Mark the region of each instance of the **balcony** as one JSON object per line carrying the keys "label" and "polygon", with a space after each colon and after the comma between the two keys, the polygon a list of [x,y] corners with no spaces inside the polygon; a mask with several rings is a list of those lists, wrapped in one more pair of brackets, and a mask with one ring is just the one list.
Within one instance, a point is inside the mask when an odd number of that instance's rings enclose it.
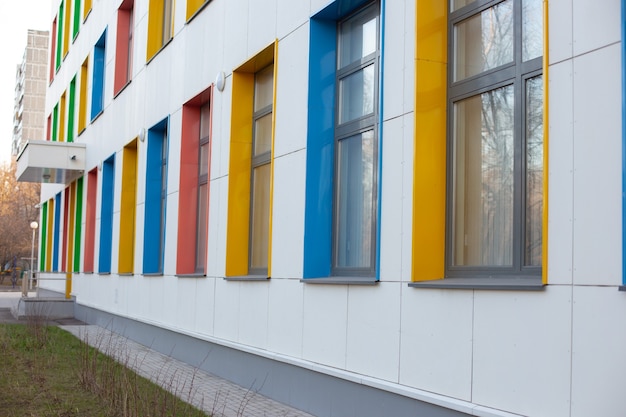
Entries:
{"label": "balcony", "polygon": [[53,183],[68,184],[82,176],[85,170],[86,150],[85,144],[64,142],[55,142],[40,140],[29,140],[17,157],[16,180],[22,182]]}

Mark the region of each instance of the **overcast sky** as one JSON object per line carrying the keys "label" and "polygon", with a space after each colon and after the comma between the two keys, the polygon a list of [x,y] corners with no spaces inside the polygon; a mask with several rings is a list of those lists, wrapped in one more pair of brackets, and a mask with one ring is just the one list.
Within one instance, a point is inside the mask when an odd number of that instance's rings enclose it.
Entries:
{"label": "overcast sky", "polygon": [[0,59],[0,163],[9,161],[10,157],[13,123],[13,113],[16,67],[21,63],[26,45],[27,29],[50,30],[52,0],[18,0],[12,1],[0,0],[0,36],[2,40],[0,48],[2,59]]}

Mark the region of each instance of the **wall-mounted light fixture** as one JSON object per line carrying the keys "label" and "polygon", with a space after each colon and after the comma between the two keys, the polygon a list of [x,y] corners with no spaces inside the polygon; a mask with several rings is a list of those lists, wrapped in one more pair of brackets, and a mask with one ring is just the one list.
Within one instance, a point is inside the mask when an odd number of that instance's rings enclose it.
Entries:
{"label": "wall-mounted light fixture", "polygon": [[146,130],[145,128],[140,128],[139,133],[138,131],[138,136],[141,142],[145,142]]}
{"label": "wall-mounted light fixture", "polygon": [[224,90],[225,84],[225,75],[223,71],[219,71],[217,75],[215,80],[215,84],[218,90],[218,91],[222,92]]}

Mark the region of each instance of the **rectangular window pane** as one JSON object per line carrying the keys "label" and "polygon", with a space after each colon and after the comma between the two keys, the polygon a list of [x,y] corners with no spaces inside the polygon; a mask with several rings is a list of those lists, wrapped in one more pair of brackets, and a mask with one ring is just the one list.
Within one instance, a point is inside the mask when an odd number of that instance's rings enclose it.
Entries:
{"label": "rectangular window pane", "polygon": [[205,104],[200,107],[200,139],[208,138],[210,130],[210,107],[208,103]]}
{"label": "rectangular window pane", "polygon": [[339,87],[340,113],[339,111],[339,123],[344,123],[356,119],[374,112],[375,72],[374,65],[370,65],[340,80]]}
{"label": "rectangular window pane", "polygon": [[338,171],[336,191],[337,211],[335,262],[335,267],[369,268],[373,263],[372,254],[374,230],[373,225],[374,191],[374,130],[365,132],[338,141]]}
{"label": "rectangular window pane", "polygon": [[200,147],[199,166],[199,177],[206,176],[208,173],[208,159],[209,151],[208,153],[209,147],[207,142]]}
{"label": "rectangular window pane", "polygon": [[542,227],[543,205],[543,78],[539,76],[528,80],[526,84],[526,214],[525,237],[525,266],[541,266],[542,256]]}
{"label": "rectangular window pane", "polygon": [[372,6],[359,14],[343,23],[340,28],[340,35],[338,68],[340,69],[352,63],[357,62],[369,55],[376,52],[377,48],[377,18],[378,18],[376,6]]}
{"label": "rectangular window pane", "polygon": [[268,263],[269,214],[270,192],[270,182],[271,164],[266,164],[253,169],[252,177],[252,204],[250,254],[250,267],[256,269],[267,269]]}
{"label": "rectangular window pane", "polygon": [[258,111],[272,104],[273,102],[273,65],[271,65],[256,73],[255,79],[254,106],[254,112]]}
{"label": "rectangular window pane", "polygon": [[451,0],[451,11],[454,11],[475,2],[477,0]]}
{"label": "rectangular window pane", "polygon": [[523,0],[522,5],[522,59],[525,61],[542,56],[543,52],[543,4],[542,0]]}
{"label": "rectangular window pane", "polygon": [[455,53],[454,66],[454,81],[458,81],[514,61],[514,23],[513,0],[507,0],[459,23],[454,28]]}
{"label": "rectangular window pane", "polygon": [[453,182],[453,266],[511,266],[513,261],[514,148],[514,86],[506,86],[454,103],[454,163]]}
{"label": "rectangular window pane", "polygon": [[172,37],[172,0],[163,0],[163,11],[162,34],[163,34],[162,41],[162,45],[165,45]]}
{"label": "rectangular window pane", "polygon": [[204,266],[206,262],[207,242],[206,234],[207,228],[207,210],[208,186],[206,183],[199,186],[198,195],[198,210],[196,242],[196,263],[195,267],[197,272],[204,272]]}
{"label": "rectangular window pane", "polygon": [[270,151],[271,149],[272,120],[272,115],[271,113],[255,120],[254,133],[254,151],[253,155],[256,156]]}

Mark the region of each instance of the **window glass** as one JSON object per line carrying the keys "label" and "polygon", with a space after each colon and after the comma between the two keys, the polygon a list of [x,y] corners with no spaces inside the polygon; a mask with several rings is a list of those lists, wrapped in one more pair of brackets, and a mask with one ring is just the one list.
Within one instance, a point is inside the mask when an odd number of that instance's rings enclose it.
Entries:
{"label": "window glass", "polygon": [[541,266],[542,256],[542,227],[543,205],[543,78],[539,76],[527,80],[526,85],[526,205],[525,238],[525,266]]}
{"label": "window glass", "polygon": [[270,181],[271,165],[265,164],[253,169],[252,177],[252,201],[251,234],[250,268],[259,269],[267,269],[268,265],[268,252],[269,220]]}
{"label": "window glass", "polygon": [[452,11],[454,11],[459,9],[463,7],[476,1],[477,0],[451,0],[451,6],[450,4],[451,10]]}
{"label": "window glass", "polygon": [[513,261],[514,161],[514,89],[511,85],[462,100],[454,104],[454,142],[453,245],[453,265],[462,266],[511,266]]}
{"label": "window glass", "polygon": [[374,130],[365,132],[338,141],[338,158],[336,195],[337,207],[337,223],[335,261],[335,267],[368,268],[372,265],[372,250],[374,194]]}
{"label": "window glass", "polygon": [[206,262],[207,243],[206,239],[207,221],[207,214],[208,206],[207,208],[208,192],[208,184],[204,183],[199,186],[198,193],[198,206],[197,221],[196,244],[196,263],[195,267],[197,272],[204,272],[204,266]]}
{"label": "window glass", "polygon": [[199,176],[207,175],[208,173],[208,154],[209,156],[208,147],[209,149],[208,142],[200,146],[199,168]]}
{"label": "window glass", "polygon": [[343,68],[352,63],[356,62],[369,55],[376,52],[377,48],[377,30],[378,32],[377,11],[376,7],[371,7],[341,24],[340,33],[338,68]]}
{"label": "window glass", "polygon": [[162,45],[165,45],[172,37],[172,4],[173,0],[163,0],[163,19],[162,26],[163,30]]}
{"label": "window glass", "polygon": [[455,45],[454,68],[454,82],[467,78],[512,62],[514,58],[514,18],[513,0],[507,0],[481,12],[455,25],[454,29]]}
{"label": "window glass", "polygon": [[339,123],[344,123],[372,113],[374,112],[375,72],[374,65],[370,65],[340,80],[339,87],[340,113],[339,111]]}
{"label": "window glass", "polygon": [[273,101],[273,65],[271,65],[256,73],[255,79],[254,108],[255,112],[260,110],[267,106],[271,105]]}
{"label": "window glass", "polygon": [[259,155],[270,151],[271,149],[272,120],[272,115],[271,113],[256,119],[254,127],[254,156]]}
{"label": "window glass", "polygon": [[525,61],[542,56],[543,48],[543,12],[541,0],[522,0],[522,59]]}

